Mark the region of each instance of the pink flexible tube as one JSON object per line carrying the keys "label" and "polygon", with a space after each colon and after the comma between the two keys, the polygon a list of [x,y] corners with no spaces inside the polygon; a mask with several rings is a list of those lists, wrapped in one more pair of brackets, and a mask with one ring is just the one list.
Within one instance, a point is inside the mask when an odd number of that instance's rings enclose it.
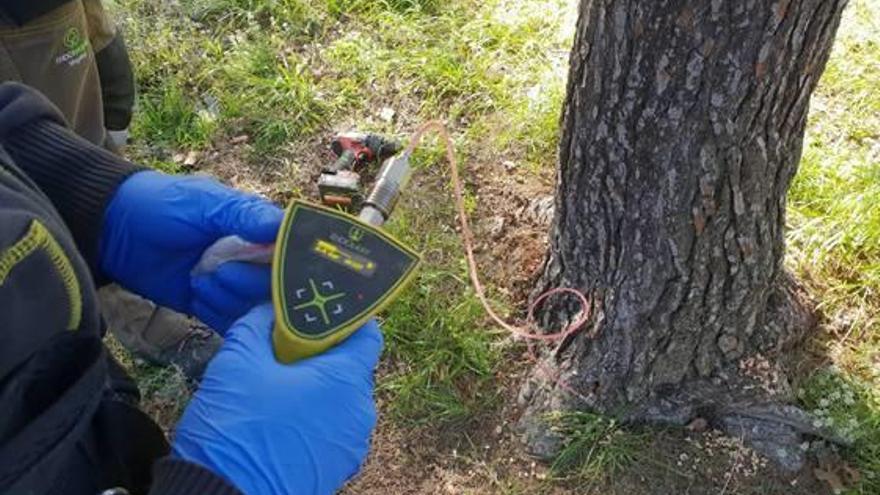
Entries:
{"label": "pink flexible tube", "polygon": [[466,213],[461,181],[459,176],[457,162],[454,151],[454,144],[448,131],[441,121],[429,121],[419,127],[413,136],[405,152],[410,154],[419,145],[425,133],[430,130],[436,131],[443,140],[450,171],[458,218],[461,228],[463,244],[465,249],[469,275],[476,294],[487,313],[494,322],[515,336],[528,340],[548,342],[560,342],[579,330],[590,318],[589,302],[583,292],[572,288],[553,288],[539,295],[531,304],[528,311],[527,322],[534,322],[534,312],[539,304],[552,296],[560,294],[568,294],[577,298],[582,306],[581,316],[557,333],[541,333],[537,327],[527,328],[513,325],[507,322],[496,313],[487,298],[484,287],[480,279],[473,250],[473,235]]}

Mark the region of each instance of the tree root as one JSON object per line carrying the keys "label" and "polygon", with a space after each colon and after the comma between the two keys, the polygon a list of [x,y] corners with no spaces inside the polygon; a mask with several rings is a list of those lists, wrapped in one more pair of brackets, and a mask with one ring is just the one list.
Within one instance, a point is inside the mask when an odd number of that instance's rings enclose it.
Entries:
{"label": "tree root", "polygon": [[843,445],[849,443],[833,433],[812,426],[812,420],[806,412],[794,406],[771,404],[755,404],[741,409],[729,410],[729,413],[716,418],[712,423],[728,435],[741,439],[744,444],[774,461],[784,470],[793,472],[802,469],[806,461],[807,450],[804,446],[808,437],[819,437]]}
{"label": "tree root", "polygon": [[[544,357],[521,390],[519,401],[525,410],[519,425],[528,453],[543,460],[552,459],[565,441],[545,420],[549,413],[557,412],[590,410],[614,416],[627,423],[685,426],[699,417],[715,428],[740,439],[746,445],[776,462],[783,470],[794,471],[802,468],[806,460],[805,438],[819,438],[843,445],[848,442],[831,432],[815,426],[809,414],[791,404],[794,398],[784,367],[785,356],[815,328],[816,318],[812,311],[815,305],[793,277],[783,272],[767,304],[762,324],[752,336],[743,357],[737,361],[723,363],[711,378],[690,377],[678,385],[653,391],[649,396],[621,406],[619,397],[604,396],[598,392],[603,373],[595,368],[595,358],[584,351],[590,347],[589,340],[568,349],[570,342]],[[558,309],[549,316],[557,318],[566,311]],[[594,325],[602,325],[600,311]]]}
{"label": "tree root", "polygon": [[[683,386],[683,390],[620,414],[604,412],[615,416],[625,423],[684,427],[699,417],[713,427],[740,440],[746,445],[773,461],[784,471],[799,471],[807,460],[806,442],[810,439],[822,439],[841,445],[849,445],[848,441],[828,430],[815,426],[812,417],[800,408],[784,403],[764,393],[756,394],[753,386],[743,385],[749,380],[740,378],[734,386],[733,381],[720,385],[705,381],[693,382]],[[559,451],[565,440],[546,420],[550,413],[591,409],[596,410],[595,405],[585,407],[587,403],[584,399],[574,396],[543,373],[536,372],[520,393],[520,403],[526,407],[519,426],[527,452],[534,457],[544,460],[552,460]]]}

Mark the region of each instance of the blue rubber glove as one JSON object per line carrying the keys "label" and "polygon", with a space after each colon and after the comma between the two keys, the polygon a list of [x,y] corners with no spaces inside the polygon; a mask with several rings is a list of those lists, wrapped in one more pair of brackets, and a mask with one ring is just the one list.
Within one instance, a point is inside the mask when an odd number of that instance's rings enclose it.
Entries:
{"label": "blue rubber glove", "polygon": [[271,343],[273,313],[271,305],[262,305],[250,312],[229,330],[224,345],[210,364],[198,389],[177,426],[172,447],[174,456],[202,465],[228,480],[247,495],[331,494],[356,473],[368,453],[370,437],[376,418],[373,396],[373,374],[382,346],[382,336],[375,321],[371,321],[337,346],[320,355],[289,365],[282,365],[275,360]]}
{"label": "blue rubber glove", "polygon": [[263,198],[237,191],[208,178],[191,176],[174,176],[151,171],[135,173],[122,183],[109,204],[105,214],[100,250],[100,268],[106,276],[126,288],[163,306],[195,316],[221,333],[254,306],[270,299],[270,267],[234,262],[224,264],[214,273],[192,277],[191,273],[205,249],[222,237],[234,234],[254,243],[274,243],[283,215],[283,211]]}

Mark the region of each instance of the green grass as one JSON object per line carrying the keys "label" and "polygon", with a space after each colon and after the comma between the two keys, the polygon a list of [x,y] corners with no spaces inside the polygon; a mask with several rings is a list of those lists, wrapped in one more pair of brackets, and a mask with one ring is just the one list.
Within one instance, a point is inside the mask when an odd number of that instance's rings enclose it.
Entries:
{"label": "green grass", "polygon": [[[147,116],[136,121],[138,143],[157,143],[175,148],[200,149],[239,132],[251,133],[257,161],[278,154],[286,143],[321,130],[337,120],[387,104],[404,106],[409,120],[442,117],[471,124],[490,114],[505,116],[494,124],[505,137],[492,144],[517,155],[524,149],[534,164],[553,154],[564,70],[558,66],[570,40],[559,28],[564,12],[562,0],[541,1],[512,13],[505,2],[460,1],[445,3],[421,0],[372,2],[358,1],[307,2],[299,0],[260,2],[249,0],[190,0],[177,7],[140,0],[119,0],[118,12],[122,14],[141,93],[141,107]],[[151,150],[137,147],[143,157]]]}
{"label": "green grass", "polygon": [[139,102],[139,118],[135,121],[132,131],[134,139],[144,139],[149,136],[151,146],[168,146],[177,145],[198,148],[206,146],[217,127],[216,120],[205,112],[199,112],[195,103],[183,93],[179,87],[172,85],[163,85],[154,92],[141,98]]}
{"label": "green grass", "polygon": [[158,425],[167,431],[171,430],[183,412],[188,403],[194,387],[181,370],[175,367],[159,367],[145,362],[132,356],[114,336],[111,331],[105,339],[105,343],[110,351],[118,360],[136,379],[142,399],[141,404],[147,414],[156,421]]}
{"label": "green grass", "polygon": [[851,488],[850,493],[880,493],[880,413],[880,392],[868,383],[832,367],[821,370],[804,383],[799,394],[802,404],[813,412],[816,425],[830,429],[853,443],[851,448],[845,449],[844,454],[848,461],[858,468],[861,476],[859,485]]}
{"label": "green grass", "polygon": [[845,454],[862,475],[862,484],[851,493],[880,493],[880,336],[880,90],[880,3],[876,0],[851,1],[825,74],[814,96],[802,162],[789,194],[788,263],[808,284],[822,311],[824,327],[829,329],[823,342],[834,371],[822,370],[803,384],[802,403],[818,417],[856,442]]}
{"label": "green grass", "polygon": [[[570,32],[560,29],[565,15],[564,0],[537,1],[531,4],[468,0],[441,2],[435,0],[325,1],[186,0],[177,5],[140,0],[119,0],[116,10],[122,17],[140,88],[139,108],[134,127],[133,157],[172,173],[182,168],[168,157],[194,150],[220,150],[243,163],[258,164],[300,160],[293,145],[334,128],[351,125],[397,135],[412,131],[417,122],[440,117],[453,124],[459,156],[473,156],[488,149],[531,165],[535,170],[552,163]],[[378,385],[394,418],[403,425],[461,426],[493,410],[499,393],[495,375],[503,354],[468,283],[457,234],[449,228],[454,222],[451,208],[437,210],[427,217],[402,207],[392,229],[425,254],[426,261],[414,286],[389,310],[384,323],[389,371]],[[429,167],[425,196],[429,204],[448,202],[444,171],[432,165],[441,162],[442,148],[429,140],[416,156],[418,166]],[[388,105],[399,115],[392,123],[376,119],[377,111]],[[230,149],[226,142],[241,133],[249,136],[247,144]],[[468,193],[468,210],[479,208],[474,196]]]}
{"label": "green grass", "polygon": [[[391,394],[390,410],[398,419],[410,424],[425,426],[460,426],[476,420],[493,406],[499,392],[494,388],[493,373],[500,352],[492,348],[490,335],[484,326],[477,323],[483,318],[483,309],[472,294],[456,276],[428,269],[389,311],[383,327],[388,343],[387,355],[395,364],[394,369],[380,384],[379,390]],[[440,299],[437,288],[442,286],[458,295]]]}
{"label": "green grass", "polygon": [[555,476],[570,480],[590,483],[613,476],[636,460],[645,442],[646,435],[626,430],[614,419],[599,415],[581,412],[575,413],[557,414],[547,419],[566,440],[551,466],[551,471]]}
{"label": "green grass", "polygon": [[254,144],[257,152],[261,154],[271,153],[294,138],[313,132],[324,122],[333,104],[320,93],[310,69],[303,58],[295,52],[285,52],[285,42],[281,36],[263,36],[227,54],[222,67],[218,70],[217,81],[213,89],[219,96],[222,118],[228,121],[243,121],[242,130],[254,136]]}
{"label": "green grass", "polygon": [[303,2],[255,2],[224,0],[191,2],[186,4],[188,15],[147,1],[125,0],[119,7],[129,21],[125,26],[140,89],[139,118],[135,120],[134,134],[141,146],[135,146],[135,154],[141,157],[150,153],[143,145],[149,143],[179,149],[199,149],[208,147],[225,138],[242,133],[249,133],[256,156],[261,157],[275,152],[289,141],[315,131],[339,101],[322,94],[309,66],[301,53],[293,48],[294,44],[308,42],[320,18]]}
{"label": "green grass", "polygon": [[858,316],[848,330],[851,342],[870,342],[880,336],[880,199],[880,170],[877,144],[880,140],[880,47],[880,3],[875,0],[859,0],[851,3],[826,72],[814,97],[802,161],[789,194],[789,262],[815,285],[823,308],[829,319]]}
{"label": "green grass", "polygon": [[439,427],[460,427],[477,420],[495,406],[498,393],[494,376],[503,350],[493,343],[495,338],[488,328],[482,307],[470,287],[465,268],[460,259],[460,240],[454,232],[439,230],[436,226],[453,222],[452,209],[448,206],[426,211],[426,205],[413,200],[398,210],[398,215],[388,227],[391,233],[422,252],[425,261],[415,282],[389,310],[383,325],[387,346],[386,356],[394,366],[379,386],[379,391],[389,396],[389,411],[403,424]]}

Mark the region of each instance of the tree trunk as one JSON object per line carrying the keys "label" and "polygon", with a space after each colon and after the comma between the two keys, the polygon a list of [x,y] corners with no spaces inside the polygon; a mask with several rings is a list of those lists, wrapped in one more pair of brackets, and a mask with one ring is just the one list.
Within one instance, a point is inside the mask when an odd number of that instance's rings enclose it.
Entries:
{"label": "tree trunk", "polygon": [[[546,377],[539,366],[522,396],[530,404],[527,419],[556,408],[590,408],[630,419],[684,424],[699,415],[726,429],[751,429],[763,434],[786,436],[796,429],[816,434],[795,410],[771,405],[785,398],[784,380],[775,375],[773,353],[801,339],[810,322],[796,287],[782,269],[786,194],[799,162],[810,97],[824,69],[846,0],[582,0],[563,113],[555,214],[550,251],[538,291],[553,287],[575,287],[592,296],[594,314],[590,327],[548,357],[562,377]],[[557,327],[573,319],[579,308],[557,302],[544,310],[544,322]],[[793,469],[804,459],[791,452],[773,456],[777,444],[755,445]],[[544,434],[526,428],[530,444],[538,455],[553,447]]]}

